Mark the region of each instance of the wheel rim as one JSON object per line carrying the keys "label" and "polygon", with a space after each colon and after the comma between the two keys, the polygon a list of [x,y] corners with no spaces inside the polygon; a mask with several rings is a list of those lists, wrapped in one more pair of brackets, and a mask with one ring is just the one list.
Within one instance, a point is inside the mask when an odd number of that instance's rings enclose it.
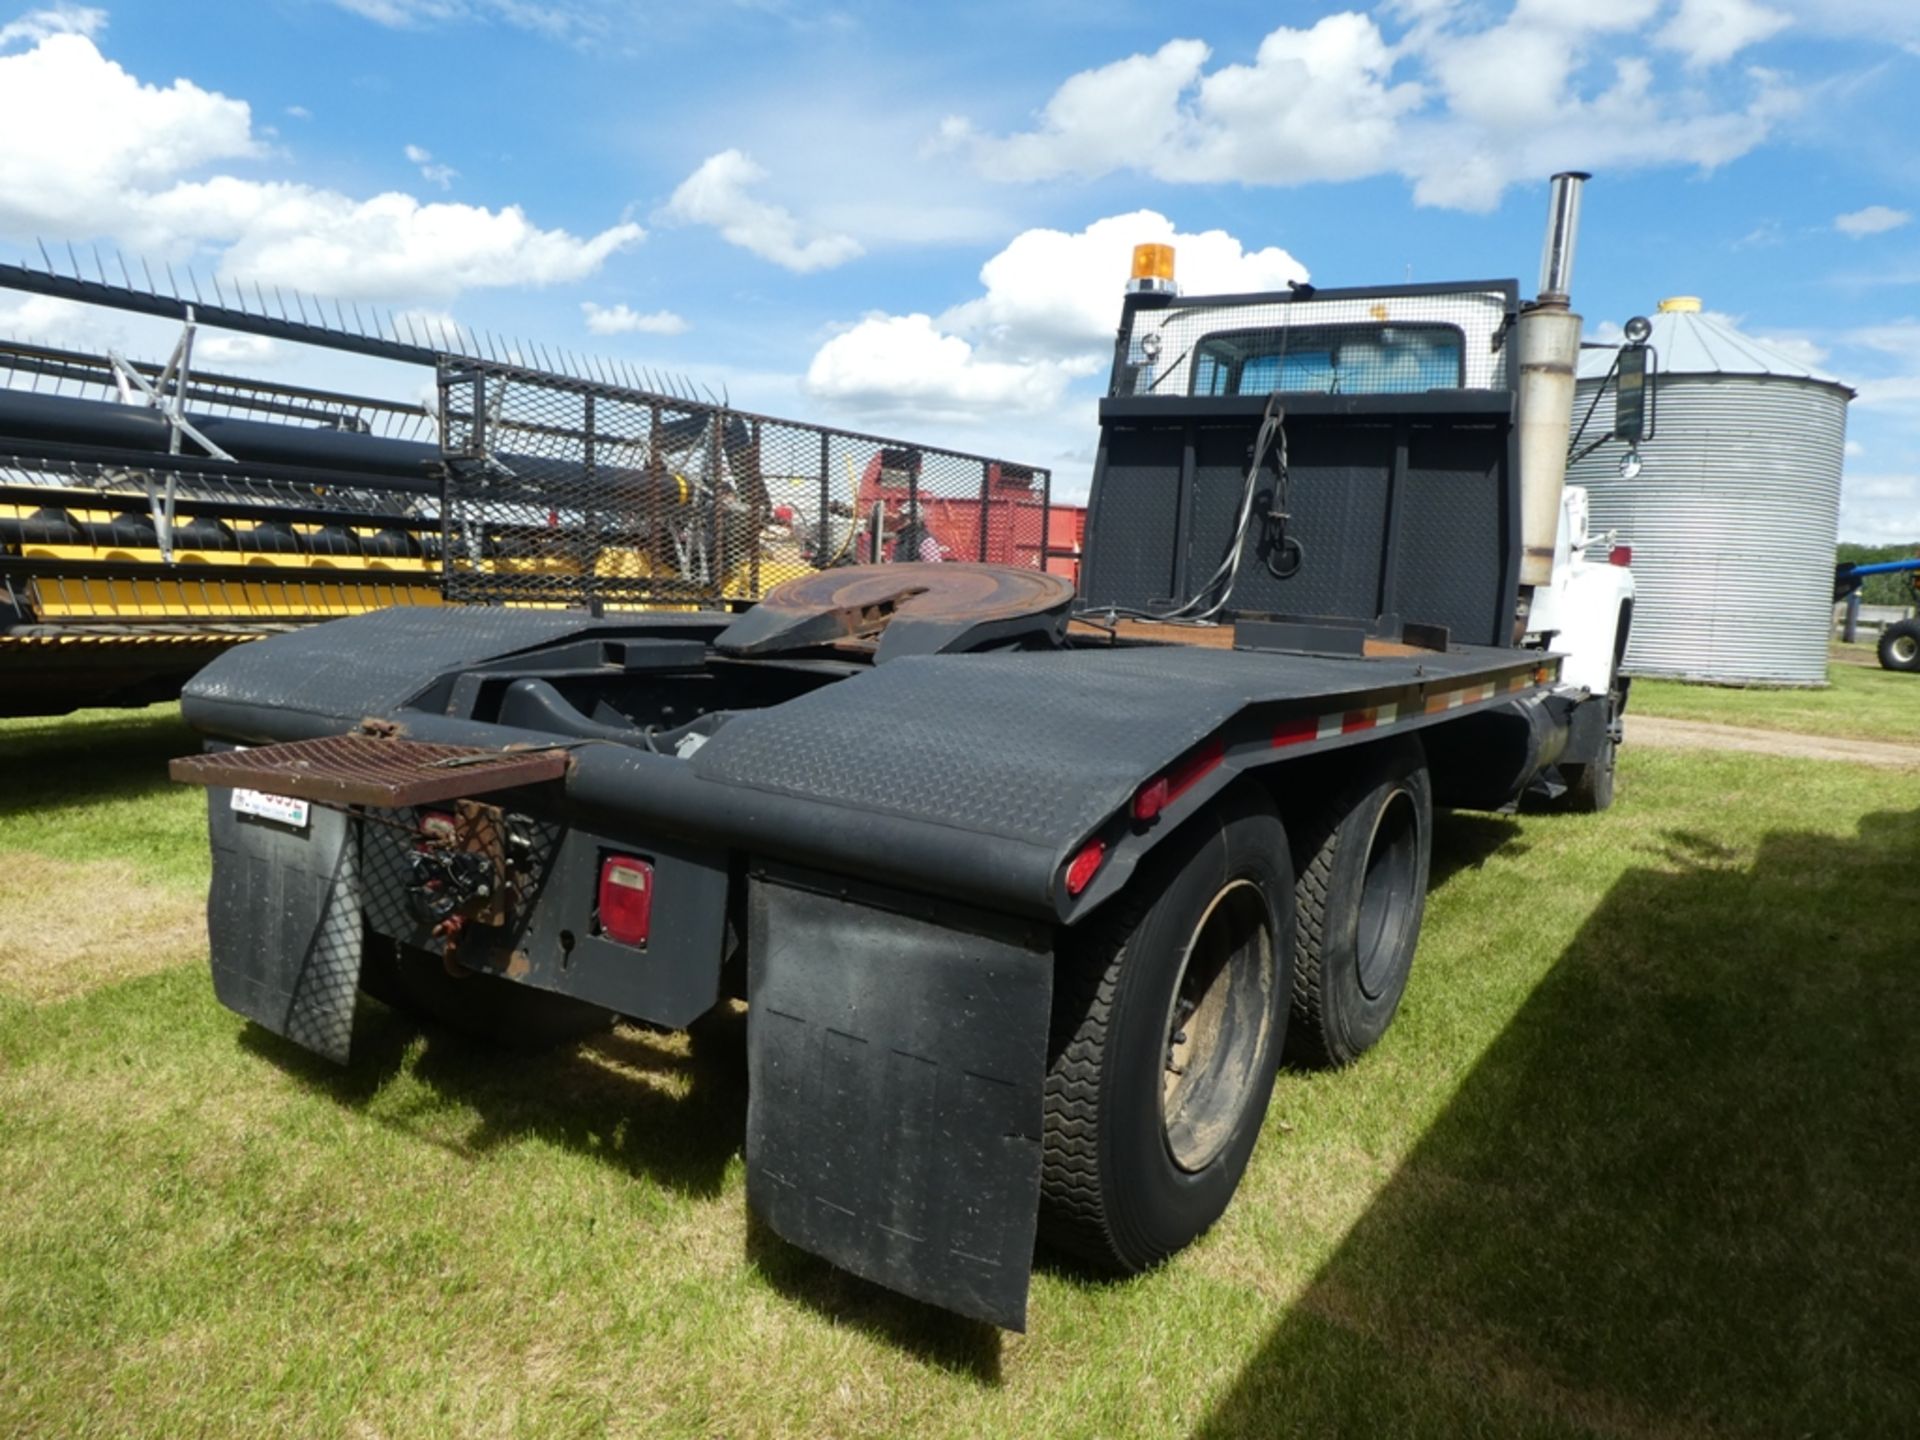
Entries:
{"label": "wheel rim", "polygon": [[1180,1169],[1195,1173],[1213,1162],[1230,1142],[1259,1074],[1272,1030],[1277,951],[1268,900],[1259,886],[1245,879],[1231,882],[1215,895],[1188,942],[1169,1009],[1161,1103],[1163,1131],[1169,1155]]}
{"label": "wheel rim", "polygon": [[1920,639],[1910,635],[1900,635],[1894,639],[1891,649],[1892,657],[1901,664],[1911,664],[1920,654]]}
{"label": "wheel rim", "polygon": [[1395,788],[1377,812],[1365,863],[1355,930],[1359,987],[1368,1000],[1378,1000],[1389,988],[1412,918],[1418,892],[1419,816],[1410,792]]}

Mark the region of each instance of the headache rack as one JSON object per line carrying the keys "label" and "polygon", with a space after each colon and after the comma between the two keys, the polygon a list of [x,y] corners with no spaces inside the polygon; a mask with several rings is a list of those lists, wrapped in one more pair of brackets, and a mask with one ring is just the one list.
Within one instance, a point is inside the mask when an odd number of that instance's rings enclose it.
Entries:
{"label": "headache rack", "polygon": [[[1174,620],[1214,606],[1217,620],[1260,622],[1271,636],[1297,635],[1311,649],[1336,634],[1402,641],[1410,631],[1483,646],[1511,644],[1519,565],[1520,501],[1512,334],[1519,307],[1514,282],[1494,281],[1188,297],[1156,292],[1127,295],[1108,396],[1100,402],[1101,440],[1090,500],[1083,614]],[[1239,565],[1225,594],[1219,576],[1239,534]],[[1273,436],[1262,453],[1254,454],[1261,433]]]}

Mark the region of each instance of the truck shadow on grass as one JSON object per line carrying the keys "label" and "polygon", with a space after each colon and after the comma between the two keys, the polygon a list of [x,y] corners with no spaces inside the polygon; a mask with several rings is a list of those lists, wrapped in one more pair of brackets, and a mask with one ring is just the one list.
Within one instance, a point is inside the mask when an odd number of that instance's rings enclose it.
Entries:
{"label": "truck shadow on grass", "polygon": [[[403,1073],[432,1092],[435,1111],[448,1103],[474,1113],[476,1120],[453,1147],[475,1157],[518,1139],[539,1138],[693,1197],[712,1198],[722,1191],[727,1168],[744,1146],[746,1099],[744,1012],[711,1017],[684,1043],[625,1027],[574,1048],[515,1054],[504,1064],[500,1051],[419,1022],[363,997],[355,1031],[353,1062],[343,1070],[256,1026],[243,1030],[242,1045],[344,1105],[378,1113],[377,1099]],[[924,1362],[991,1386],[1001,1382],[1001,1335],[996,1328],[918,1302],[846,1273],[788,1244],[749,1215],[745,1257],[778,1294],[839,1324],[852,1326]],[[1475,815],[1442,815],[1436,828],[1433,882],[1436,886],[1514,843],[1518,827],[1507,819]],[[1043,1249],[1037,1257],[1038,1268],[1096,1286],[1104,1280]],[[443,1127],[403,1117],[382,1117],[442,1145]]]}
{"label": "truck shadow on grass", "polygon": [[[242,1047],[342,1105],[374,1114],[414,1136],[475,1159],[516,1140],[540,1139],[693,1198],[714,1199],[724,1192],[727,1168],[743,1150],[746,1112],[745,1017],[743,1010],[707,1018],[686,1041],[624,1027],[574,1047],[511,1055],[439,1029],[362,996],[351,1064],[341,1068],[254,1024],[239,1032]],[[992,1384],[1000,1379],[999,1330],[917,1302],[856,1277],[788,1244],[749,1213],[745,1258],[778,1294],[839,1324],[855,1327],[930,1364]],[[454,1142],[439,1123],[384,1112],[384,1092],[403,1076],[431,1092],[430,1113],[452,1105],[475,1115],[474,1123]]]}
{"label": "truck shadow on grass", "polygon": [[[340,1068],[255,1025],[241,1032],[242,1045],[337,1101],[469,1157],[480,1158],[506,1144],[535,1138],[694,1198],[713,1198],[723,1191],[727,1167],[743,1146],[746,1092],[742,1047],[728,1033],[742,1023],[734,1016],[707,1027],[690,1042],[623,1027],[575,1046],[539,1051],[503,1051],[411,1018],[363,996],[356,1022],[352,1064]],[[403,1078],[426,1089],[427,1099],[414,1106],[389,1107],[383,1093]],[[447,1126],[438,1118],[451,1106],[473,1117],[457,1139],[447,1139]]]}
{"label": "truck shadow on grass", "polygon": [[1661,867],[1628,871],[1603,901],[1368,1211],[1198,1427],[1197,1436],[1445,1433],[1908,1434],[1920,1409],[1920,1044],[1908,911],[1920,858],[1920,814],[1884,813],[1865,818],[1855,839],[1776,831],[1747,856],[1699,835],[1674,831],[1658,838]]}
{"label": "truck shadow on grass", "polygon": [[38,722],[12,722],[0,729],[0,770],[6,777],[0,788],[0,819],[55,807],[77,807],[100,801],[122,801],[169,791],[168,760],[200,751],[201,739],[170,710],[156,714],[102,720],[59,718]]}

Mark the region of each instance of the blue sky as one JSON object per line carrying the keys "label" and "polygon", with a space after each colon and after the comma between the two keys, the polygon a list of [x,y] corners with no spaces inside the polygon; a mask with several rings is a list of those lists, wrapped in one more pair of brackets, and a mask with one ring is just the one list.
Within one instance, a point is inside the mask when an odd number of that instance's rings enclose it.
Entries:
{"label": "blue sky", "polygon": [[[1546,173],[1592,169],[1575,297],[1592,330],[1683,292],[1855,387],[1842,535],[1884,540],[1920,538],[1920,7],[1902,0],[1392,0],[1369,7],[976,2],[965,7],[585,0],[269,0],[0,10],[0,250],[73,239],[225,276],[323,292],[693,374],[754,408],[986,449],[1055,466],[1066,490],[1085,485],[1103,347],[1133,240],[1175,237],[1188,289],[1271,284],[1304,272],[1323,285],[1536,274]],[[0,297],[0,330],[157,348],[162,337],[118,321]],[[393,377],[236,341],[230,367],[391,388]]]}

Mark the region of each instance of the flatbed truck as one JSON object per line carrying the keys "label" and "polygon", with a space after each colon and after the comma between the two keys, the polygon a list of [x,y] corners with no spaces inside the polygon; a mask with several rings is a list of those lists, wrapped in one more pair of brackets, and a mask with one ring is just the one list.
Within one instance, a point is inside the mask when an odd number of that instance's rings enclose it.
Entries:
{"label": "flatbed truck", "polygon": [[1581,176],[1556,176],[1540,300],[1522,307],[1513,281],[1189,298],[1172,287],[1169,258],[1143,246],[1123,308],[1092,485],[1082,582],[990,564],[835,565],[777,586],[754,608],[629,614],[505,605],[369,613],[252,644],[216,660],[186,688],[184,714],[209,740],[174,775],[210,787],[212,974],[219,999],[264,1027],[345,1064],[360,992],[484,1037],[524,1044],[576,1040],[620,1017],[677,1029],[745,1000],[747,1203],[782,1238],[882,1285],[970,1317],[1023,1329],[1035,1239],[1094,1268],[1127,1274],[1167,1261],[1223,1214],[1250,1159],[1280,1062],[1338,1066],[1380,1041],[1405,994],[1428,884],[1435,807],[1607,806],[1626,690],[1618,671],[1633,600],[1630,571],[1589,555],[1583,505],[1562,485],[1580,321],[1566,298]]}

